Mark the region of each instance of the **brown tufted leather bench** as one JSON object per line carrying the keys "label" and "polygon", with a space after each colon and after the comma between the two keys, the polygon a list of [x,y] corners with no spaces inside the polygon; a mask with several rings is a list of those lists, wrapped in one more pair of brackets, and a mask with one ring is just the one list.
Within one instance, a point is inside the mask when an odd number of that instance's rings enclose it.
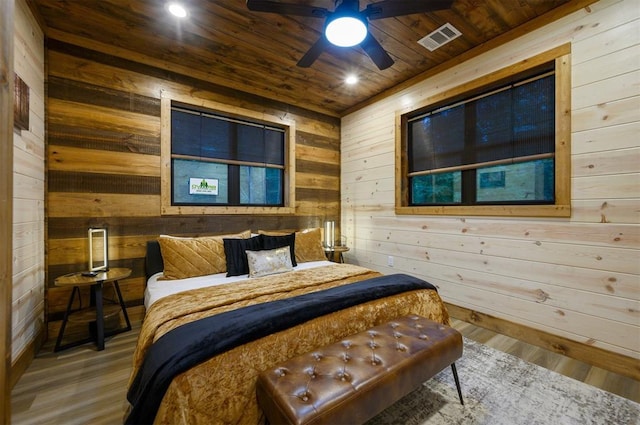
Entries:
{"label": "brown tufted leather bench", "polygon": [[308,425],[327,424],[331,425],[363,423],[418,387],[446,367],[451,365],[461,403],[464,404],[454,361],[462,356],[462,335],[451,327],[415,315],[403,317],[346,338],[341,341],[294,358],[261,373],[257,382],[257,399],[271,425],[284,424]]}

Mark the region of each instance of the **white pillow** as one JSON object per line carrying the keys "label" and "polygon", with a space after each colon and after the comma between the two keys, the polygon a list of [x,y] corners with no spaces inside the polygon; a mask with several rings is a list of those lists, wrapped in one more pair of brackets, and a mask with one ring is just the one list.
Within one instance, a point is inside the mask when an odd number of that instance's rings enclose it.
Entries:
{"label": "white pillow", "polygon": [[248,250],[246,251],[249,270],[249,277],[259,277],[293,270],[289,246],[286,246],[270,250],[252,251]]}

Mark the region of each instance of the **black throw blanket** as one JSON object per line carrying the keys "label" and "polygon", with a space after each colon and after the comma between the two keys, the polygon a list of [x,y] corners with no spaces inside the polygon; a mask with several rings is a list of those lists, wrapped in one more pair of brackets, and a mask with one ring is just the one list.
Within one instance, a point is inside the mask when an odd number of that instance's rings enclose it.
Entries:
{"label": "black throw blanket", "polygon": [[153,422],[158,408],[167,389],[175,376],[216,355],[241,345],[289,328],[326,314],[380,298],[418,289],[437,289],[422,279],[403,274],[393,274],[374,278],[350,284],[299,296],[245,307],[235,310],[226,312],[185,324],[165,334],[151,346],[127,394],[127,398],[131,405],[131,409],[125,424],[149,424]]}

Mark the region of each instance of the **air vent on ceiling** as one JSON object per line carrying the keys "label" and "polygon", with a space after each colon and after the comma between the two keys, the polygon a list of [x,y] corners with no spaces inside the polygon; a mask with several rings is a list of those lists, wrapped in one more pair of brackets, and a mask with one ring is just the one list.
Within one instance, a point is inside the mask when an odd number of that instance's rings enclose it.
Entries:
{"label": "air vent on ceiling", "polygon": [[447,23],[442,26],[436,30],[419,40],[418,43],[429,50],[433,51],[461,35],[461,32],[454,27],[449,23]]}

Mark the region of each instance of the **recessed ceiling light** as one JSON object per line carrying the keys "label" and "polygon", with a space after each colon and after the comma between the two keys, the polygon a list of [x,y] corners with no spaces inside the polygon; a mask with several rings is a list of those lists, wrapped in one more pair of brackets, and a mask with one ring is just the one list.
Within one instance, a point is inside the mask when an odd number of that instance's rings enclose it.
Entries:
{"label": "recessed ceiling light", "polygon": [[357,83],[358,81],[358,77],[354,75],[350,75],[346,77],[345,82],[347,84],[352,85]]}
{"label": "recessed ceiling light", "polygon": [[177,3],[170,3],[166,6],[170,13],[177,17],[182,18],[186,17],[187,16],[187,12],[186,10],[181,4]]}

